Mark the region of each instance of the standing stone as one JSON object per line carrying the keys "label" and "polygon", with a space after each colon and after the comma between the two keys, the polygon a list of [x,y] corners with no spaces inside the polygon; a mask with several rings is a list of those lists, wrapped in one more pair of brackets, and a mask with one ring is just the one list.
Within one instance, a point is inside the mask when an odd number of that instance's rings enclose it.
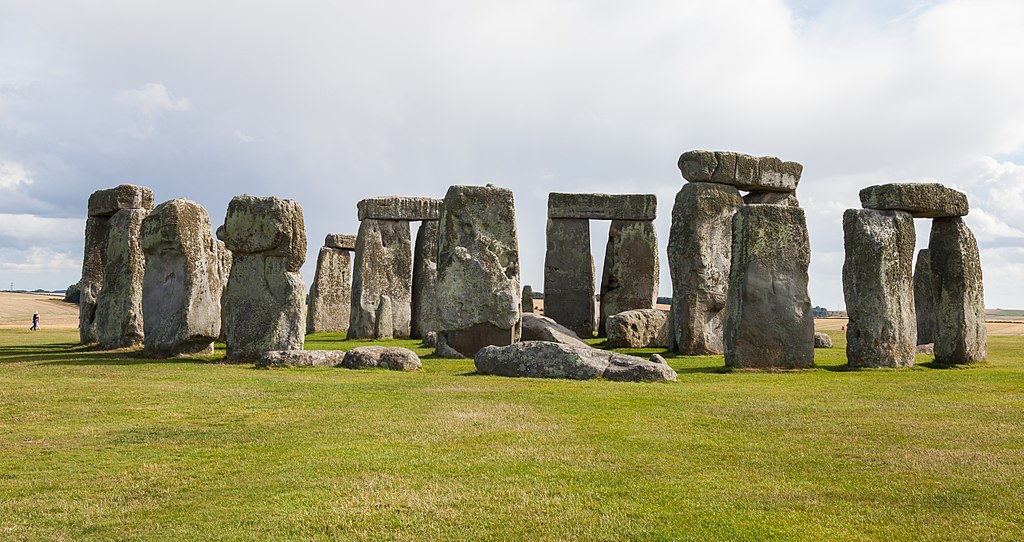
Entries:
{"label": "standing stone", "polygon": [[83,345],[99,342],[96,326],[96,312],[99,294],[103,286],[104,272],[104,262],[107,239],[109,232],[109,219],[105,217],[89,217],[86,222],[85,237],[85,249],[83,261],[83,271],[80,283],[80,340]]}
{"label": "standing stone", "polygon": [[938,218],[933,221],[929,246],[934,301],[937,325],[934,350],[936,362],[940,364],[965,364],[985,361],[987,353],[987,339],[982,272],[977,244],[974,236],[962,218]]}
{"label": "standing stone", "polygon": [[449,188],[442,207],[438,253],[438,302],[445,310],[441,311],[438,335],[438,351],[453,349],[466,356],[472,356],[485,345],[508,345],[517,341],[521,335],[520,270],[513,194],[509,189],[487,186],[453,186]]}
{"label": "standing stone", "polygon": [[319,251],[313,283],[310,288],[308,301],[306,333],[343,332],[348,331],[351,299],[351,262],[350,249],[334,248],[325,244]]}
{"label": "standing stone", "polygon": [[[227,284],[229,279],[233,257],[231,252],[221,238],[218,235],[216,244],[219,261],[218,269],[220,282],[224,285],[221,292],[220,304],[221,308],[221,328],[216,342],[226,342],[224,327],[223,309],[224,293],[227,289]],[[217,231],[219,233],[224,229],[222,224]]]}
{"label": "standing stone", "polygon": [[676,196],[668,245],[668,255],[673,291],[669,322],[669,350],[687,355],[723,354],[723,330],[731,260],[733,216],[744,204],[739,192],[735,187],[713,183],[695,182],[685,184]]}
{"label": "standing stone", "polygon": [[584,338],[592,337],[595,330],[595,274],[593,257],[590,250],[590,228],[588,219],[562,219],[550,218],[547,222],[544,286],[544,314]]}
{"label": "standing stone", "polygon": [[810,248],[804,212],[801,208],[776,205],[747,205],[734,215],[731,269],[724,332],[725,360],[727,366],[739,368],[805,368],[814,366],[814,323],[807,291]]}
{"label": "standing stone", "polygon": [[108,349],[139,346],[143,343],[144,327],[142,312],[142,283],[145,266],[145,259],[139,243],[139,234],[142,221],[150,211],[145,209],[122,209],[114,214],[108,221],[109,232],[105,248],[103,285],[98,297],[95,320],[97,335],[101,348]]}
{"label": "standing stone", "polygon": [[412,338],[425,339],[428,333],[437,331],[440,308],[437,303],[437,253],[439,229],[439,222],[435,220],[426,220],[421,223],[417,234],[413,262],[411,321],[411,334]]}
{"label": "standing stone", "polygon": [[386,295],[381,295],[378,306],[375,312],[375,327],[374,334],[377,339],[390,339],[394,338],[394,331],[392,314],[393,310],[392,303],[390,297]]}
{"label": "standing stone", "polygon": [[843,271],[844,292],[849,321],[846,335],[848,364],[852,367],[908,367],[914,364],[917,322],[915,313],[912,265],[916,239],[913,219],[909,213],[898,211],[882,211],[866,209],[849,209],[844,213],[845,260]]}
{"label": "standing stone", "polygon": [[935,306],[932,288],[932,282],[931,261],[928,249],[923,249],[918,252],[916,264],[914,270],[914,296],[917,325],[917,345],[930,344],[935,343],[936,327],[937,328]]}
{"label": "standing stone", "polygon": [[521,310],[522,314],[533,314],[535,310],[532,287],[529,285],[524,285],[522,289],[521,300],[522,306]]}
{"label": "standing stone", "polygon": [[410,334],[412,291],[412,258],[410,226],[408,221],[396,220],[383,220],[367,218],[361,221],[358,233],[354,266],[350,320],[348,339],[376,339],[376,311],[382,295],[388,295],[391,301],[393,322],[391,327],[396,338],[408,338]]}
{"label": "standing stone", "polygon": [[301,207],[297,202],[273,197],[259,197],[245,195],[234,197],[229,204],[224,225],[224,242],[232,254],[231,272],[223,298],[222,314],[227,351],[225,361],[256,360],[265,352],[273,350],[301,350],[304,345],[306,288],[299,271],[305,259],[306,237]]}
{"label": "standing stone", "polygon": [[654,308],[656,303],[659,283],[659,261],[657,241],[654,225],[652,221],[637,221],[613,220],[610,227],[604,265],[601,290],[598,335],[604,337],[607,317],[628,310]]}
{"label": "standing stone", "polygon": [[142,222],[140,244],[145,256],[145,269],[142,286],[142,301],[145,353],[152,357],[171,357],[213,353],[213,342],[219,336],[221,325],[221,297],[224,286],[220,268],[221,264],[218,241],[213,236],[209,214],[200,204],[183,199],[176,199],[158,205]]}

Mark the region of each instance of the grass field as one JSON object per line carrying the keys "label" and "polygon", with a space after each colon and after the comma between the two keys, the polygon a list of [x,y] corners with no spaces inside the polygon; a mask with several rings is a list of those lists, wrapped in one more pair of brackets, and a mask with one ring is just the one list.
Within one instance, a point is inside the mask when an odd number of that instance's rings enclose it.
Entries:
{"label": "grass field", "polygon": [[[837,348],[818,351],[819,369],[786,373],[722,372],[722,357],[668,358],[681,377],[677,384],[645,384],[514,379],[474,375],[471,360],[431,359],[423,347],[424,371],[409,373],[321,368],[262,370],[201,360],[147,360],[130,353],[100,352],[78,347],[76,330],[0,330],[0,540],[436,540],[1022,540],[1024,531],[1024,338],[991,337],[989,363],[974,368],[940,369],[923,362],[911,370],[845,371],[842,334],[833,333]],[[348,348],[364,343],[311,335],[306,348]]]}

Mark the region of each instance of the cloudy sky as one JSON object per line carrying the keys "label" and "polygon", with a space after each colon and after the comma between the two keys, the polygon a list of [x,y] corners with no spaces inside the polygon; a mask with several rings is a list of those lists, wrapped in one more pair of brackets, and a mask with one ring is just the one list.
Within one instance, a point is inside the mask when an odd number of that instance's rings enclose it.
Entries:
{"label": "cloudy sky", "polygon": [[[603,0],[449,1],[89,1],[0,1],[0,281],[1,287],[61,289],[79,279],[87,196],[93,191],[126,182],[151,186],[158,202],[182,196],[204,204],[219,225],[232,195],[245,193],[295,198],[303,206],[311,246],[303,275],[311,280],[316,252],[326,232],[356,233],[356,201],[386,194],[442,197],[448,185],[494,183],[515,190],[524,282],[542,290],[546,194],[550,191],[653,192],[659,197],[658,231],[662,248],[662,295],[671,293],[664,254],[672,202],[683,181],[675,164],[680,153],[689,149],[732,150],[798,161],[805,165],[798,195],[807,212],[812,241],[811,296],[815,305],[842,307],[842,211],[859,205],[858,189],[882,182],[935,180],[968,192],[973,208],[968,220],[981,244],[988,306],[1024,308],[1024,1],[742,0],[612,2]],[[593,223],[593,242],[599,269],[608,223]],[[927,245],[928,223],[918,220],[918,245]]]}

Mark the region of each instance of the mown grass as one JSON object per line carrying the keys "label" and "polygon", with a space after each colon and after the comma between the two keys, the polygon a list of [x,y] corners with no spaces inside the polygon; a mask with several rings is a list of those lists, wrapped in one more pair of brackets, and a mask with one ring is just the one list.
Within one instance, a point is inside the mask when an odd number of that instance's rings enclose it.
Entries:
{"label": "mown grass", "polygon": [[[514,379],[474,375],[471,360],[434,359],[417,341],[392,341],[424,355],[424,371],[410,373],[319,368],[262,370],[201,360],[148,360],[131,353],[100,352],[77,346],[74,331],[0,331],[0,540],[381,540],[716,540],[1021,540],[1024,519],[1024,338],[990,337],[990,363],[966,369],[935,369],[922,356],[914,370],[845,371],[842,336],[835,334],[836,349],[818,351],[818,369],[785,373],[722,371],[722,357],[669,357],[668,362],[681,374],[679,383],[651,384]],[[307,348],[350,348],[364,343],[328,334],[308,337]]]}

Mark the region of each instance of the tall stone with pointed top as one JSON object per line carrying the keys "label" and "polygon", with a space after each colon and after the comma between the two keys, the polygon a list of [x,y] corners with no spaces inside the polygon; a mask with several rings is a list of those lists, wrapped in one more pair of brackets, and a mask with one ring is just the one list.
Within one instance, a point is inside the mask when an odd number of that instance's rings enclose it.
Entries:
{"label": "tall stone with pointed top", "polygon": [[639,220],[613,220],[610,226],[602,279],[598,331],[598,336],[604,336],[608,317],[627,310],[655,308],[660,277],[657,239],[653,221]]}
{"label": "tall stone with pointed top", "polygon": [[935,218],[932,226],[929,246],[933,291],[937,324],[934,350],[936,362],[942,364],[964,364],[985,361],[987,354],[987,333],[985,325],[983,280],[979,253],[975,237],[961,217],[957,217]]}
{"label": "tall stone with pointed top", "polygon": [[417,233],[413,260],[412,296],[411,337],[422,339],[426,338],[428,333],[437,331],[440,307],[437,302],[437,253],[439,230],[439,220],[423,220]]}
{"label": "tall stone with pointed top", "polygon": [[913,278],[914,284],[914,298],[917,323],[917,344],[931,344],[935,342],[936,326],[936,319],[935,306],[932,288],[931,258],[928,249],[923,249],[918,252]]}
{"label": "tall stone with pointed top", "polygon": [[350,319],[348,338],[376,339],[376,312],[382,295],[387,295],[391,302],[393,321],[391,327],[395,338],[409,338],[411,330],[412,279],[413,274],[411,236],[409,221],[403,220],[364,218],[360,223],[356,244],[353,275]]}
{"label": "tall stone with pointed top", "polygon": [[524,285],[522,289],[521,300],[522,305],[521,314],[533,314],[535,310],[533,295],[532,285]]}

